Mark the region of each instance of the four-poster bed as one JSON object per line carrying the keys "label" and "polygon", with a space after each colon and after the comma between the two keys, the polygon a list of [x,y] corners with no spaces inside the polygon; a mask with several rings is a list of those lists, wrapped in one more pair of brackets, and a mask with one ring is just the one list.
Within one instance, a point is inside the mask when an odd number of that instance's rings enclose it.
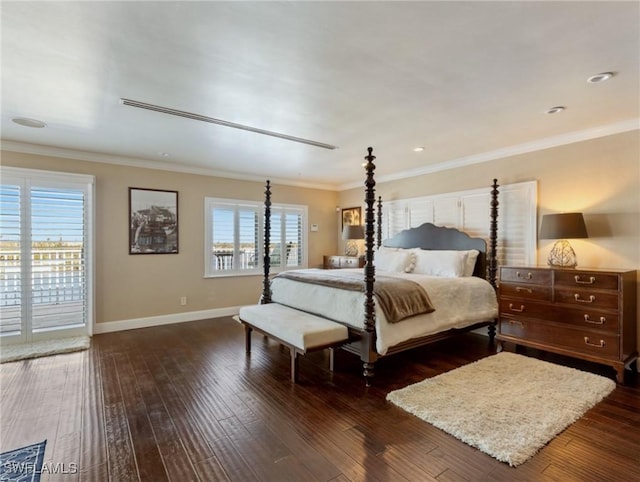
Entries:
{"label": "four-poster bed", "polygon": [[[382,220],[382,199],[378,198],[377,225],[375,221],[375,186],[372,148],[368,148],[365,187],[365,269],[327,270],[298,270],[282,273],[270,279],[270,261],[268,249],[264,250],[264,277],[261,304],[241,309],[238,320],[245,325],[247,348],[249,352],[251,331],[255,329],[289,346],[292,354],[292,380],[296,379],[297,355],[313,349],[340,347],[361,357],[367,386],[374,374],[374,364],[380,357],[417,347],[483,326],[489,326],[489,336],[494,339],[497,304],[495,292],[497,221],[497,180],[492,183],[490,211],[490,252],[484,239],[470,237],[457,229],[440,227],[429,223],[403,231],[383,242],[380,228]],[[271,188],[268,180],[265,192],[265,248],[270,244],[270,222]],[[410,285],[408,294],[402,294],[406,284]],[[287,317],[285,325],[277,317]],[[276,304],[265,309],[261,305]],[[395,304],[395,295],[399,306],[388,306]],[[345,326],[347,331],[339,332]]]}

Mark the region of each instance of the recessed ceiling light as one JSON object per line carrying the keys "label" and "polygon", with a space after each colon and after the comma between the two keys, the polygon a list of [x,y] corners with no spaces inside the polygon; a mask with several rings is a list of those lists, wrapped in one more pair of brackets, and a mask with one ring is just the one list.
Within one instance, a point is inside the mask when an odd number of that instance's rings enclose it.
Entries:
{"label": "recessed ceiling light", "polygon": [[612,72],[604,72],[592,76],[587,79],[588,84],[589,83],[600,83],[610,79],[611,78],[616,74]]}
{"label": "recessed ceiling light", "polygon": [[547,114],[556,114],[561,112],[565,110],[567,108],[563,106],[555,106],[544,112]]}
{"label": "recessed ceiling light", "polygon": [[42,128],[46,127],[46,123],[36,119],[26,118],[18,117],[20,118],[13,118],[12,121],[17,124],[27,127],[36,128]]}
{"label": "recessed ceiling light", "polygon": [[426,149],[423,147],[416,147],[412,149],[414,150],[412,151],[417,152],[422,152]]}

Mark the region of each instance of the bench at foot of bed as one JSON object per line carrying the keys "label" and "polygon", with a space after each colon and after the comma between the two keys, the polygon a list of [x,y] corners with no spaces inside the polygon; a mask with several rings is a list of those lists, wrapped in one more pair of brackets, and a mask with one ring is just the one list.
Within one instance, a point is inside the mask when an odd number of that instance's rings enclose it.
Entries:
{"label": "bench at foot of bed", "polygon": [[291,380],[295,383],[298,379],[298,355],[302,355],[308,352],[330,348],[330,369],[333,370],[333,348],[341,345],[348,341],[348,331],[347,327],[333,321],[300,311],[275,303],[241,307],[236,320],[245,325],[245,336],[246,352],[250,354],[251,346],[251,332],[254,330],[285,345],[290,349],[291,357]]}

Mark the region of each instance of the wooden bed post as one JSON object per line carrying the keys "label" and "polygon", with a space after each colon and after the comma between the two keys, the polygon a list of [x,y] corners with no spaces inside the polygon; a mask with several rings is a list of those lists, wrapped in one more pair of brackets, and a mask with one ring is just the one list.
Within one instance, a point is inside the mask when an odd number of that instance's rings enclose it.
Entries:
{"label": "wooden bed post", "polygon": [[270,263],[270,256],[269,252],[270,246],[270,234],[271,204],[271,200],[270,181],[267,179],[265,189],[265,198],[264,205],[265,209],[264,232],[264,248],[263,265],[264,269],[263,290],[260,304],[271,303],[271,291],[269,279]]}
{"label": "wooden bed post", "polygon": [[364,324],[365,332],[362,341],[361,359],[363,363],[363,374],[365,378],[366,385],[370,386],[371,379],[374,375],[374,366],[377,356],[375,345],[376,341],[374,289],[375,274],[374,257],[374,242],[375,228],[374,221],[375,185],[374,174],[375,166],[373,162],[376,158],[372,154],[372,147],[368,147],[368,156],[365,156],[366,163],[365,198],[366,209],[365,213],[365,266],[364,270],[365,282],[365,317]]}
{"label": "wooden bed post", "polygon": [[491,192],[490,213],[490,251],[488,267],[489,274],[489,278],[488,280],[495,290],[497,287],[496,283],[497,263],[497,236],[498,200],[498,193],[499,195],[497,179],[494,179]]}
{"label": "wooden bed post", "polygon": [[[488,280],[495,290],[497,288],[496,280],[497,268],[497,242],[498,210],[498,195],[499,193],[497,179],[494,178],[491,192],[490,213],[490,253],[488,267],[488,272],[489,278]],[[495,339],[496,323],[489,325],[489,331],[490,343]]]}
{"label": "wooden bed post", "polygon": [[378,197],[377,210],[377,246],[375,247],[379,248],[382,244],[382,200],[381,196]]}

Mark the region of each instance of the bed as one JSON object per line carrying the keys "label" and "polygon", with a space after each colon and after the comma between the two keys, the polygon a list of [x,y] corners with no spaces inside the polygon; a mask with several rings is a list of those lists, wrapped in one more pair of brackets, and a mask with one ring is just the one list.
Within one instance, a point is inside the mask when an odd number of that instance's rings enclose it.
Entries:
{"label": "bed", "polygon": [[[264,277],[261,303],[275,303],[331,320],[348,326],[349,339],[340,347],[361,357],[366,384],[370,384],[378,358],[427,344],[487,325],[493,341],[498,310],[495,291],[498,189],[497,180],[493,181],[491,192],[489,250],[484,239],[471,237],[456,229],[437,226],[429,223],[403,231],[385,241],[381,240],[382,201],[379,197],[375,207],[374,157],[370,147],[366,156],[365,205],[365,267],[361,269],[324,270],[312,269],[284,272],[270,278],[270,262],[268,254],[264,256]],[[400,309],[388,310],[388,304],[395,305],[394,297],[402,284],[409,284],[409,290],[424,289],[427,299],[400,303]],[[265,195],[265,246],[269,246],[271,192],[268,180]],[[384,295],[387,284],[392,294]]]}

